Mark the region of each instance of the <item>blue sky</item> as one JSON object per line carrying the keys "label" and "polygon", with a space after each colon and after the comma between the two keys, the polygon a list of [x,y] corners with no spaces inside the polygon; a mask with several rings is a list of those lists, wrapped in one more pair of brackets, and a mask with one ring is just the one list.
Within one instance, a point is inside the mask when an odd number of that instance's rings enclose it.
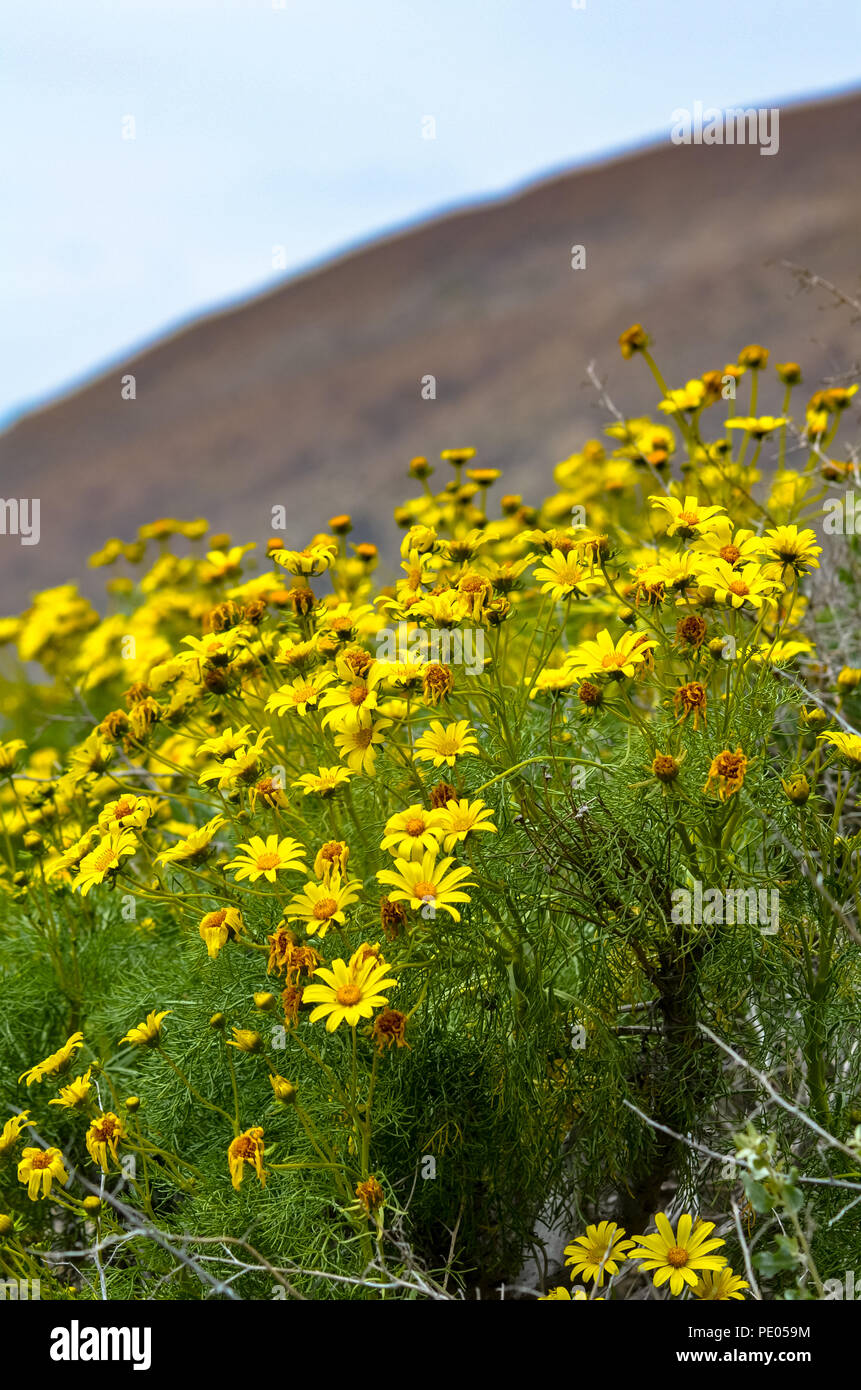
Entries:
{"label": "blue sky", "polygon": [[[353,244],[471,199],[496,195],[539,174],[655,139],[667,139],[675,107],[769,104],[852,87],[860,82],[861,6],[849,0],[726,0],[714,7],[683,0],[587,0],[581,9],[570,0],[74,0],[3,0],[0,100],[5,136],[0,162],[5,208],[0,269],[4,307],[0,371],[0,420],[61,392],[133,349],[201,312],[241,298]],[[425,117],[436,122],[435,139],[421,137]],[[126,117],[135,119],[134,139],[122,138]]]}

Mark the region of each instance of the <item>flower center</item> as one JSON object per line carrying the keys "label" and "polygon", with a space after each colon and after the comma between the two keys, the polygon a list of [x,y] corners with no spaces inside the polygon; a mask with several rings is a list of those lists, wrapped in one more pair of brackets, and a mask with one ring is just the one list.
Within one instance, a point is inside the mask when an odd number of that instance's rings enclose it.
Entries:
{"label": "flower center", "polygon": [[668,1263],[675,1268],[679,1268],[687,1264],[689,1258],[688,1253],[685,1249],[678,1247],[673,1247],[668,1250],[666,1258]]}
{"label": "flower center", "polygon": [[110,867],[118,862],[118,855],[114,849],[110,848],[99,853],[94,862],[94,867],[98,873],[105,873]]}
{"label": "flower center", "polygon": [[697,526],[700,520],[698,511],[680,511],[677,518],[678,522],[693,527]]}
{"label": "flower center", "polygon": [[349,691],[349,698],[351,705],[358,706],[364,702],[368,695],[368,687],[363,684],[354,684]]}
{"label": "flower center", "polygon": [[408,835],[416,837],[421,835],[424,831],[424,822],[422,818],[416,817],[412,817],[406,823],[405,830]]}
{"label": "flower center", "polygon": [[313,912],[314,918],[318,920],[327,920],[334,914],[337,909],[337,904],[335,900],[331,898],[322,898],[314,905]]}
{"label": "flower center", "polygon": [[347,984],[338,988],[336,995],[338,1003],[344,1006],[351,1006],[357,1004],[361,999],[361,990],[354,984]]}
{"label": "flower center", "polygon": [[296,688],[296,693],[295,697],[297,702],[308,702],[316,699],[318,692],[313,684],[307,683]]}
{"label": "flower center", "polygon": [[731,582],[728,587],[729,591],[739,596],[747,596],[750,592],[749,586],[742,579],[738,579]]}
{"label": "flower center", "polygon": [[281,862],[279,853],[275,851],[266,851],[258,856],[256,863],[258,869],[265,870],[273,869],[279,867]]}
{"label": "flower center", "polygon": [[422,881],[415,884],[414,896],[424,899],[427,898],[435,899],[437,892],[437,887],[433,882]]}
{"label": "flower center", "polygon": [[52,1160],[49,1153],[45,1152],[32,1157],[32,1168],[40,1171],[50,1167]]}
{"label": "flower center", "polygon": [[741,552],[735,545],[729,544],[721,549],[720,554],[721,558],[731,565],[735,563],[740,557]]}

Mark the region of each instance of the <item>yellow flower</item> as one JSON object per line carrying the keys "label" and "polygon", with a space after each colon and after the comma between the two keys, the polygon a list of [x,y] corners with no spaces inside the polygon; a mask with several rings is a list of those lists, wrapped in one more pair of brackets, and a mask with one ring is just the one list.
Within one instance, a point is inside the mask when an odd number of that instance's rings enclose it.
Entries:
{"label": "yellow flower", "polygon": [[702,571],[702,582],[713,590],[716,602],[729,605],[736,609],[743,607],[745,603],[750,603],[755,609],[772,603],[775,590],[782,587],[780,583],[768,577],[765,570],[761,570],[757,562],[751,562],[738,569],[734,569],[726,561],[718,559]]}
{"label": "yellow flower", "polygon": [[38,1063],[19,1077],[19,1083],[25,1079],[28,1087],[34,1082],[41,1082],[45,1077],[64,1071],[68,1066],[77,1050],[83,1046],[83,1033],[79,1031],[70,1036],[63,1046],[43,1061]]}
{"label": "yellow flower", "polygon": [[240,749],[232,756],[205,769],[199,777],[199,784],[203,786],[211,782],[216,782],[219,790],[228,789],[240,783],[247,784],[256,780],[261,759],[264,753],[264,745],[273,737],[268,729],[260,730],[255,741]]}
{"label": "yellow flower", "polygon": [[18,739],[4,743],[0,743],[0,774],[9,775],[14,771],[16,765],[18,753],[27,746],[23,740]]}
{"label": "yellow flower", "polygon": [[9,1119],[4,1125],[0,1134],[0,1157],[4,1157],[11,1152],[26,1127],[30,1124],[29,1117],[29,1111],[22,1111]]}
{"label": "yellow flower", "polygon": [[193,830],[169,849],[157,855],[157,862],[174,863],[197,863],[204,859],[209,851],[211,843],[218,830],[227,822],[223,815],[216,815],[203,825]]}
{"label": "yellow flower", "polygon": [[208,954],[211,959],[216,959],[220,951],[229,939],[235,939],[244,929],[244,923],[239,909],[229,906],[209,912],[201,919],[198,929],[200,937],[206,945]]}
{"label": "yellow flower", "polygon": [[623,676],[633,677],[637,666],[646,660],[651,649],[657,645],[656,640],[630,631],[624,632],[615,645],[608,630],[604,629],[598,634],[597,639],[584,642],[572,651],[569,658],[569,666],[578,676],[602,675],[617,679]]}
{"label": "yellow flower", "polygon": [[692,1216],[686,1213],[681,1216],[675,1234],[664,1212],[654,1217],[657,1233],[633,1238],[640,1244],[629,1252],[628,1258],[642,1260],[642,1271],[654,1271],[653,1282],[657,1288],[669,1282],[671,1295],[679,1295],[686,1285],[694,1289],[702,1272],[720,1270],[726,1263],[725,1256],[710,1253],[726,1243],[721,1239],[708,1239],[715,1223],[697,1221],[695,1225]]}
{"label": "yellow flower", "polygon": [[481,799],[471,802],[464,798],[459,800],[449,799],[440,811],[441,820],[439,824],[443,833],[443,847],[447,854],[459,843],[463,842],[470,833],[481,831],[496,833],[497,829],[491,820],[492,812]]}
{"label": "yellow flower", "polygon": [[225,866],[234,872],[237,882],[247,878],[252,882],[264,876],[269,882],[275,883],[277,872],[287,870],[309,872],[302,858],[305,852],[304,847],[297,841],[289,837],[280,839],[277,834],[271,834],[264,840],[259,836],[252,836],[249,841],[238,846],[239,854]]}
{"label": "yellow flower", "polygon": [[98,817],[98,826],[105,833],[116,827],[134,829],[142,829],[154,813],[156,803],[150,798],[129,793],[105,805]]}
{"label": "yellow flower", "polygon": [[[355,1027],[361,1019],[370,1019],[374,1009],[388,1003],[388,999],[378,992],[382,989],[396,987],[396,980],[384,978],[391,967],[374,955],[368,955],[363,961],[359,950],[348,963],[341,958],[333,960],[331,969],[320,966],[315,972],[314,982],[304,988],[303,1002],[318,1003],[310,1016],[311,1023],[326,1017],[326,1030],[332,1032],[344,1021],[351,1027]],[[317,977],[322,977],[327,983],[317,983]]]}
{"label": "yellow flower", "polygon": [[587,1225],[585,1235],[578,1237],[565,1248],[566,1264],[572,1266],[571,1278],[581,1275],[585,1283],[592,1279],[598,1287],[602,1286],[605,1270],[611,1277],[618,1273],[619,1264],[627,1258],[627,1251],[633,1247],[635,1241],[625,1238],[625,1230],[612,1222],[604,1221],[597,1225]]}
{"label": "yellow flower", "polygon": [[347,880],[342,886],[340,873],[334,869],[326,882],[307,882],[302,893],[295,895],[284,911],[284,917],[288,920],[303,920],[310,936],[319,932],[320,938],[324,937],[333,923],[343,926],[346,921],[344,909],[358,900],[358,890],[362,885],[356,880]]}
{"label": "yellow flower", "polygon": [[721,517],[713,530],[707,531],[692,541],[690,551],[698,556],[724,560],[728,564],[734,567],[756,559],[762,554],[766,543],[751,530],[743,528],[736,530],[728,517]]}
{"label": "yellow flower", "polygon": [[233,1040],[227,1042],[227,1046],[232,1046],[245,1053],[256,1054],[262,1050],[263,1040],[259,1033],[253,1030],[236,1028],[232,1028]]}
{"label": "yellow flower", "polygon": [[749,1288],[749,1284],[739,1276],[735,1274],[729,1266],[716,1270],[703,1270],[693,1290],[693,1297],[702,1300],[717,1301],[744,1300],[742,1290]]}
{"label": "yellow flower", "polygon": [[347,784],[351,776],[351,772],[341,766],[327,767],[320,766],[316,774],[312,773],[303,774],[298,780],[291,783],[295,787],[302,790],[305,796],[315,794],[324,798],[331,797],[339,786]]}
{"label": "yellow flower", "polygon": [[268,698],[265,708],[266,712],[273,712],[280,715],[294,710],[301,716],[306,716],[309,707],[316,707],[326,687],[334,678],[332,671],[318,671],[306,676],[297,676],[292,682],[283,685]]}
{"label": "yellow flower", "polygon": [[436,769],[444,764],[453,767],[457,757],[467,754],[478,754],[479,748],[468,720],[464,719],[444,726],[440,721],[431,721],[430,729],[417,739],[414,751],[414,758],[426,761],[431,761]]}
{"label": "yellow flower", "polygon": [[331,875],[336,869],[342,876],[345,872],[350,853],[349,847],[345,841],[330,840],[325,843],[317,853],[314,863],[314,873],[317,879],[324,883],[328,882]]}
{"label": "yellow flower", "polygon": [[815,544],[817,534],[811,529],[799,530],[797,526],[785,525],[764,532],[763,545],[767,555],[773,556],[781,568],[790,567],[796,574],[801,575],[811,568],[819,568],[819,562],[816,557],[821,554],[821,547]]}
{"label": "yellow flower", "polygon": [[726,428],[743,430],[756,440],[760,440],[775,430],[780,428],[787,423],[786,417],[761,416],[762,417],[736,417],[726,421]]}
{"label": "yellow flower", "polygon": [[463,866],[451,869],[454,859],[449,857],[438,861],[434,852],[427,851],[419,862],[396,858],[395,870],[380,870],[376,876],[380,883],[394,888],[389,897],[392,902],[407,902],[416,912],[429,904],[434,914],[439,908],[445,911],[458,923],[460,915],[454,904],[471,902],[470,897],[460,889],[470,878],[470,868]]}
{"label": "yellow flower", "polygon": [[820,739],[833,745],[843,759],[856,769],[861,767],[861,736],[842,732],[828,732],[818,735]]}
{"label": "yellow flower", "polygon": [[441,836],[442,812],[438,809],[427,810],[419,804],[414,804],[390,817],[386,823],[381,849],[388,852],[395,858],[420,859],[426,851],[437,852]]}
{"label": "yellow flower", "polygon": [[667,529],[667,536],[679,535],[683,538],[699,536],[715,529],[724,510],[721,506],[701,506],[696,496],[687,495],[683,502],[674,497],[654,497],[650,499],[652,506],[667,513],[670,519]]}
{"label": "yellow flower", "polygon": [[554,599],[585,598],[605,586],[605,580],[601,574],[595,574],[588,565],[582,563],[554,548],[549,557],[544,558],[541,565],[534,570],[534,578],[542,582],[541,593],[551,594]]}
{"label": "yellow flower", "polygon": [[337,542],[332,538],[314,542],[300,551],[286,549],[272,551],[271,558],[294,576],[313,577],[330,568],[337,558],[338,548]]}
{"label": "yellow flower", "polygon": [[238,1191],[243,1178],[245,1164],[250,1164],[254,1169],[262,1186],[265,1186],[266,1180],[263,1165],[264,1148],[263,1137],[264,1131],[262,1127],[256,1126],[247,1130],[232,1140],[228,1147],[228,1165],[233,1188]]}
{"label": "yellow flower", "polygon": [[344,758],[351,772],[373,776],[378,747],[384,742],[383,730],[391,727],[392,721],[384,717],[367,726],[357,725],[353,727],[345,726],[335,733],[335,741],[339,754]]}
{"label": "yellow flower", "polygon": [[326,691],[320,701],[320,708],[326,710],[322,721],[324,726],[339,730],[369,726],[378,701],[376,687],[384,676],[385,668],[381,663],[373,662],[363,674],[359,675],[352,671],[346,661],[342,657],[338,662],[338,672],[341,678],[341,683]]}
{"label": "yellow flower", "polygon": [[663,413],[674,414],[684,411],[693,412],[699,409],[706,401],[707,391],[705,383],[700,379],[692,379],[687,382],[685,387],[668,391],[665,398],[659,404],[659,408]]}
{"label": "yellow flower", "polygon": [[118,1162],[117,1145],[125,1136],[125,1129],[119,1117],[112,1112],[107,1112],[93,1119],[86,1135],[86,1145],[92,1161],[98,1164],[104,1173],[109,1172],[109,1156]]}
{"label": "yellow flower", "polygon": [[28,1184],[28,1198],[33,1201],[50,1196],[53,1180],[64,1186],[68,1181],[68,1175],[64,1169],[61,1151],[54,1147],[44,1149],[28,1147],[23,1150],[17,1171],[19,1182]]}
{"label": "yellow flower", "polygon": [[748,765],[748,761],[739,746],[734,753],[729,750],[723,750],[713,759],[709,769],[708,778],[703,790],[709,793],[716,784],[720,801],[725,801],[739,790],[743,784]]}
{"label": "yellow flower", "polygon": [[136,1046],[154,1047],[159,1045],[162,1023],[164,1019],[171,1011],[165,1010],[160,1012],[152,1011],[148,1014],[145,1021],[131,1028],[127,1034],[119,1040],[119,1046],[126,1042]]}
{"label": "yellow flower", "polygon": [[102,883],[109,874],[114,874],[120,869],[123,858],[134,854],[138,847],[137,837],[133,829],[117,829],[111,831],[108,836],[100,840],[97,846],[81,860],[78,873],[73,882],[73,888],[80,889],[82,896],[86,896],[94,885]]}
{"label": "yellow flower", "polygon": [[90,1089],[90,1081],[92,1068],[88,1068],[86,1072],[76,1078],[70,1083],[60,1089],[59,1098],[52,1099],[49,1104],[71,1109],[76,1109],[85,1103],[89,1095]]}

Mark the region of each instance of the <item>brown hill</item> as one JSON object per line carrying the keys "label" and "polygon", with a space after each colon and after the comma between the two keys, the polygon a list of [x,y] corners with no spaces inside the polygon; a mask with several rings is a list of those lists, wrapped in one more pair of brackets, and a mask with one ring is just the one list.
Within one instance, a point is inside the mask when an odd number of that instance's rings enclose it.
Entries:
{"label": "brown hill", "polygon": [[[648,325],[669,382],[728,362],[749,341],[764,342],[778,359],[799,359],[810,382],[851,369],[859,354],[857,323],[825,293],[803,294],[780,260],[797,262],[854,294],[859,272],[861,94],[782,112],[779,154],[767,158],[752,147],[666,145],[539,183],[511,197],[445,217],[362,249],[238,308],[208,317],[124,363],[77,393],[17,423],[0,438],[0,474],[4,496],[39,496],[42,504],[42,539],[34,548],[0,536],[2,611],[13,611],[36,588],[80,575],[86,555],[111,534],[131,537],[138,523],[162,515],[203,515],[239,539],[266,538],[272,505],[287,505],[291,540],[300,543],[335,511],[353,512],[357,535],[380,540],[402,492],[406,460],[454,444],[475,444],[482,463],[506,468],[506,485],[536,498],[546,487],[553,463],[600,430],[606,416],[584,371],[593,357],[612,397],[628,414],[655,409],[655,393],[640,362],[622,363],[615,339],[635,319]],[[121,400],[120,377],[136,376],[137,400]],[[436,400],[423,400],[419,386],[426,373],[437,378]],[[586,247],[586,269],[570,269],[573,244]]]}

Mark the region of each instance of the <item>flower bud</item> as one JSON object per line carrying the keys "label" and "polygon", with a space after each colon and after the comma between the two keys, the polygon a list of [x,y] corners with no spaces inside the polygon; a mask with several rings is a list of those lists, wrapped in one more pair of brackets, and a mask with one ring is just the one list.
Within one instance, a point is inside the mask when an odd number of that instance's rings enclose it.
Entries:
{"label": "flower bud", "polygon": [[297,1099],[297,1088],[289,1081],[279,1075],[272,1075],[270,1081],[275,1097],[279,1102],[285,1105],[294,1104]]}
{"label": "flower bud", "polygon": [[86,1212],[92,1216],[97,1215],[101,1211],[102,1203],[99,1197],[93,1195],[89,1195],[83,1199],[83,1205]]}
{"label": "flower bud", "polygon": [[223,1031],[226,1026],[226,1015],[222,1012],[214,1013],[209,1021],[209,1027],[215,1030]]}
{"label": "flower bud", "polygon": [[139,1110],[141,1102],[139,1096],[130,1096],[125,1099],[124,1105],[126,1110],[130,1113],[135,1113]]}
{"label": "flower bud", "polygon": [[0,1238],[6,1237],[13,1232],[13,1218],[6,1214],[0,1214]]}
{"label": "flower bud", "polygon": [[277,1007],[277,1000],[275,995],[269,992],[255,992],[253,997],[256,1008],[265,1012],[273,1012]]}
{"label": "flower bud", "polygon": [[802,805],[807,802],[811,794],[811,788],[808,780],[804,773],[799,772],[785,780],[781,778],[781,784],[786,795],[793,804]]}

